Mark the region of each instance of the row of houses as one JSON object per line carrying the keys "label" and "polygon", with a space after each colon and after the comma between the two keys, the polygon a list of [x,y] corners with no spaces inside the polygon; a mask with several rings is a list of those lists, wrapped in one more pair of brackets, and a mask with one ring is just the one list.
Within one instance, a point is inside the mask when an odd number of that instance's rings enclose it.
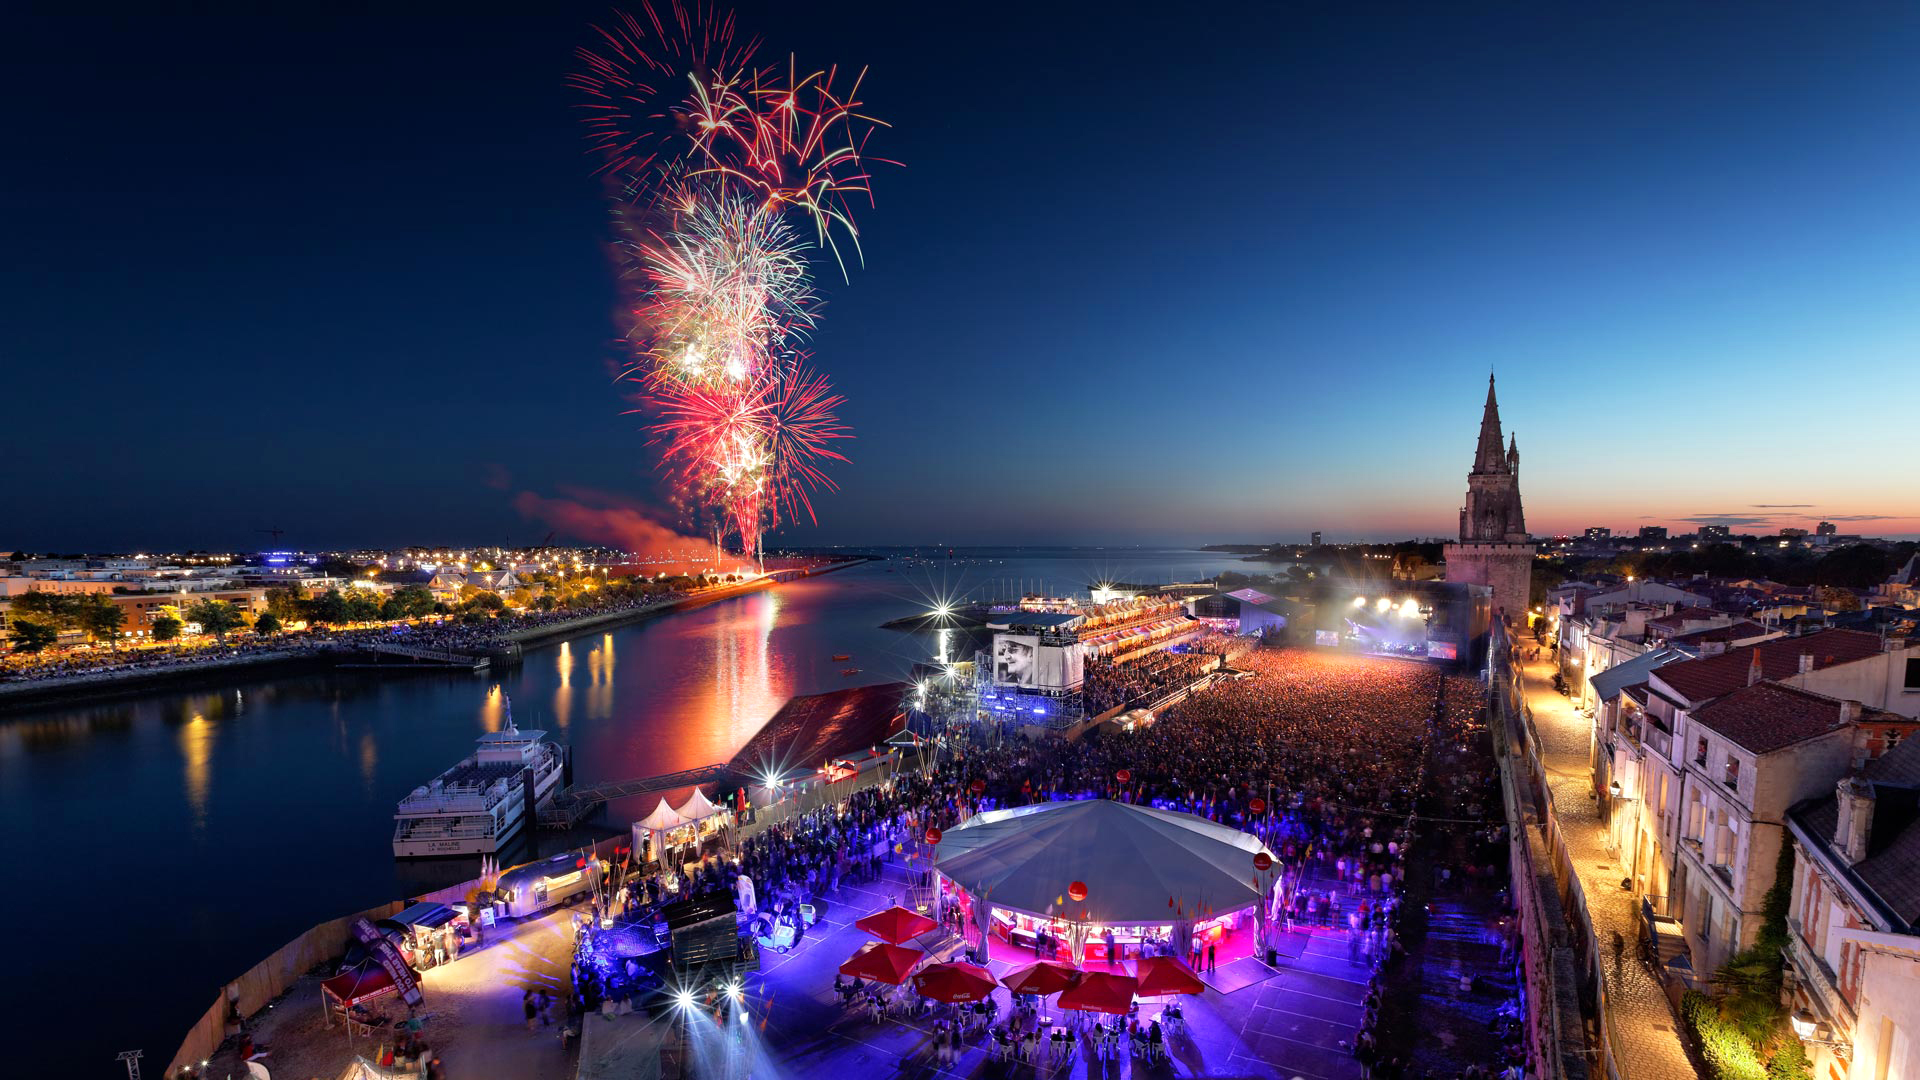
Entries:
{"label": "row of houses", "polygon": [[1561,670],[1592,719],[1592,775],[1623,876],[1646,918],[1646,931],[1671,982],[1696,986],[1757,940],[1785,853],[1791,851],[1788,984],[1796,1029],[1816,1058],[1815,1076],[1839,1080],[1920,1074],[1920,799],[1920,641],[1911,637],[1913,619],[1881,619],[1878,630],[1784,628],[1775,620],[1753,618],[1708,589],[1640,582],[1637,587],[1585,592],[1578,605],[1556,606]]}

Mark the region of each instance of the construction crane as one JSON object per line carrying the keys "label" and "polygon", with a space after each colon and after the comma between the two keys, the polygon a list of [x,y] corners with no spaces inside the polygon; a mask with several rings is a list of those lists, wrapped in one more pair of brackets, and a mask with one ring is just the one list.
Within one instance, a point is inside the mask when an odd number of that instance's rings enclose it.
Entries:
{"label": "construction crane", "polygon": [[283,534],[285,530],[278,528],[264,528],[255,530],[256,532],[271,535],[274,543],[277,547],[280,538]]}

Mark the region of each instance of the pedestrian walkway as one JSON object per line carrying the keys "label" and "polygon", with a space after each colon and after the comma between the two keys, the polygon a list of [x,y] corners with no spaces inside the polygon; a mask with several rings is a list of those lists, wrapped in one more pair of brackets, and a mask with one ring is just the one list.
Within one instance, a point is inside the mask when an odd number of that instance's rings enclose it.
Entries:
{"label": "pedestrian walkway", "polygon": [[1637,960],[1638,916],[1631,893],[1618,888],[1623,874],[1614,855],[1607,850],[1598,802],[1594,799],[1590,763],[1591,721],[1552,687],[1553,664],[1547,659],[1517,665],[1523,670],[1525,698],[1537,732],[1554,815],[1585,894],[1588,912],[1597,939],[1606,944],[1616,932],[1629,945],[1622,961],[1602,957],[1606,996],[1605,1034],[1618,1070],[1626,1080],[1681,1080],[1698,1076],[1687,1054],[1665,994],[1650,972]]}

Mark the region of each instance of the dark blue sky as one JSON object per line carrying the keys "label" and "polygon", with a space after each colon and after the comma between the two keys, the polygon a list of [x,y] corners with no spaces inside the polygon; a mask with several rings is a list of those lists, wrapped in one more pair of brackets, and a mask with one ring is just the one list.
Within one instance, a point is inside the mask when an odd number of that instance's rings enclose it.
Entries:
{"label": "dark blue sky", "polygon": [[[742,23],[808,66],[869,64],[865,100],[895,127],[878,137],[877,206],[861,216],[867,266],[844,283],[823,272],[828,302],[813,344],[858,436],[817,528],[787,529],[772,542],[1136,542],[1408,535],[1452,528],[1490,365],[1519,443],[1533,529],[1752,518],[1758,528],[1825,516],[1871,534],[1920,531],[1920,485],[1891,483],[1883,463],[1908,457],[1919,372],[1920,10],[1895,5],[1422,8],[1323,4],[1039,9],[891,4],[744,6]],[[12,405],[0,433],[8,475],[0,548],[247,547],[270,525],[300,546],[535,540],[547,530],[512,509],[514,494],[576,488],[648,498],[654,487],[645,441],[608,376],[615,300],[600,195],[563,80],[600,7],[552,7],[536,18],[50,20],[12,23],[0,81],[8,135],[0,355]]]}

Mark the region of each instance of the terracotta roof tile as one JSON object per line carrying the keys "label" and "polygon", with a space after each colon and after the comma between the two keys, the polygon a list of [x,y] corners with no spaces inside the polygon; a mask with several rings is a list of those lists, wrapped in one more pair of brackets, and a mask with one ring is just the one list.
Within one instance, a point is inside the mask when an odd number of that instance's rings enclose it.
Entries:
{"label": "terracotta roof tile", "polygon": [[1800,655],[1811,655],[1816,669],[1867,658],[1882,651],[1879,635],[1849,630],[1827,630],[1795,637],[1785,638],[1734,649],[1721,654],[1667,665],[1652,676],[1689,702],[1707,701],[1746,686],[1755,654],[1760,656],[1763,677],[1768,680],[1784,679],[1798,673]]}
{"label": "terracotta roof tile", "polygon": [[[1694,720],[1726,737],[1752,753],[1763,754],[1777,751],[1793,744],[1847,727],[1841,716],[1841,701],[1777,683],[1764,682],[1735,691],[1691,712]],[[1861,720],[1883,720],[1891,718],[1877,709],[1861,709]]]}

